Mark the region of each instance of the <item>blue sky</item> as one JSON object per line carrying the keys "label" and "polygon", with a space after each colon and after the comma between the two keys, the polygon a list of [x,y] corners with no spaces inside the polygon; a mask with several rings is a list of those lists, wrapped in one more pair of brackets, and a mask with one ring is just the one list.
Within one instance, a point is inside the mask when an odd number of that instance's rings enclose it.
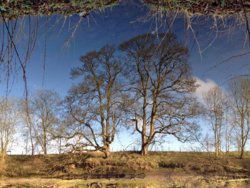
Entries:
{"label": "blue sky", "polygon": [[[142,33],[153,32],[156,30],[155,18],[146,18],[149,9],[138,2],[130,1],[126,1],[117,6],[103,10],[92,12],[89,17],[83,18],[73,37],[68,46],[64,45],[74,30],[71,28],[79,22],[79,15],[74,15],[67,19],[63,27],[63,16],[58,15],[49,17],[49,24],[51,28],[48,31],[45,67],[45,71],[43,71],[45,30],[46,17],[39,17],[39,25],[40,25],[38,38],[34,52],[28,66],[27,75],[29,79],[29,86],[31,91],[42,87],[57,90],[61,95],[65,95],[68,89],[73,82],[70,78],[70,69],[80,65],[79,57],[92,50],[99,49],[106,44],[114,44],[118,45],[122,42]],[[190,52],[190,57],[189,61],[193,71],[194,76],[201,78],[203,80],[209,79],[213,80],[220,85],[226,82],[230,75],[239,74],[243,74],[249,71],[249,67],[245,68],[244,65],[248,64],[248,60],[249,56],[243,56],[221,64],[222,61],[232,56],[248,50],[248,43],[244,47],[245,37],[245,29],[241,27],[230,32],[220,32],[219,35],[212,45],[201,56],[196,42],[191,31],[186,36],[184,28],[184,22],[182,18],[177,18],[174,24],[173,31],[180,41],[188,41],[188,45]],[[199,44],[203,50],[213,38],[215,34],[214,29],[211,29],[213,22],[208,18],[204,21],[198,22],[194,22],[193,27],[199,41]],[[18,95],[22,94],[21,90],[22,82],[19,77],[13,87],[12,95]],[[21,54],[25,42],[21,41],[17,48]],[[158,31],[166,31],[167,27],[163,26]],[[58,18],[62,20],[57,23]],[[43,83],[43,74],[45,79]]]}
{"label": "blue sky", "polygon": [[[36,47],[28,66],[27,73],[29,90],[31,94],[36,90],[41,88],[52,89],[58,92],[62,97],[66,95],[68,90],[72,84],[76,82],[70,78],[70,69],[80,65],[79,57],[89,51],[98,49],[108,43],[119,45],[118,44],[139,34],[156,31],[156,23],[154,17],[147,17],[149,8],[136,1],[123,1],[120,5],[110,8],[93,12],[86,18],[83,18],[73,37],[68,46],[64,46],[67,40],[73,32],[72,26],[76,25],[79,21],[79,15],[74,15],[69,17],[63,26],[63,16],[57,15],[49,17],[49,26],[54,25],[53,29],[50,27],[47,34],[47,44],[45,70],[43,70],[44,54],[44,44],[46,27],[44,26],[46,19],[45,17],[39,17],[40,29]],[[204,49],[214,37],[216,33],[213,27],[214,25],[212,18],[205,18],[201,21],[194,20],[193,28],[196,34],[199,44],[195,41],[193,33],[189,30],[186,36],[184,28],[184,21],[180,16],[174,23],[173,31],[179,40],[185,42],[186,40],[190,51],[190,56],[189,61],[193,71],[193,75],[203,81],[204,87],[208,86],[212,82],[225,88],[227,81],[231,76],[249,73],[250,71],[249,55],[244,56],[222,63],[223,60],[248,50],[248,44],[245,44],[245,29],[240,27],[229,32],[220,31],[217,38],[209,48],[201,54],[199,52],[199,45]],[[23,96],[24,87],[20,71],[14,82],[10,95],[18,97]],[[170,138],[169,141],[176,144],[167,144],[166,148],[179,150],[180,144]],[[24,41],[21,41],[17,47],[21,54]],[[6,86],[2,78],[1,87],[2,93],[4,93]],[[120,132],[119,140],[123,140],[128,135]],[[121,144],[117,140],[112,148],[119,148]],[[158,31],[166,31],[166,27],[162,26]],[[58,18],[62,20],[57,24]],[[164,20],[159,23],[165,23]],[[184,145],[183,147],[189,147]]]}

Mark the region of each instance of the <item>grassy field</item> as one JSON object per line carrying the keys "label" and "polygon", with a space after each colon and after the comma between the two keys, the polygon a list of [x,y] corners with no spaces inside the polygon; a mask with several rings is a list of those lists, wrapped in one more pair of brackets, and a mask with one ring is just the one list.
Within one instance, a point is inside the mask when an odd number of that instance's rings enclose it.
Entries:
{"label": "grassy field", "polygon": [[109,159],[103,159],[102,155],[95,153],[90,153],[65,155],[49,155],[45,156],[41,155],[31,156],[14,155],[8,156],[1,163],[1,173],[0,186],[5,187],[96,187],[212,187],[246,187],[250,178],[250,155],[248,152],[244,159],[238,159],[236,154],[232,153],[215,158],[213,154],[203,153],[171,152],[150,153],[147,157],[143,157],[135,153],[124,152],[122,153],[113,153]]}

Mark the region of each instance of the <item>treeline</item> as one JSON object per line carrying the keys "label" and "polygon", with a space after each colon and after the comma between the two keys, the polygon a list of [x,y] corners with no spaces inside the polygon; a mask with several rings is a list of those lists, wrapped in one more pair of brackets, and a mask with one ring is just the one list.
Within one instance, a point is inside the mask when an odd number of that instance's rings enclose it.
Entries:
{"label": "treeline", "polygon": [[[71,87],[66,97],[62,99],[56,92],[47,90],[37,91],[33,97],[15,102],[5,98],[1,100],[0,126],[1,152],[6,153],[14,135],[16,123],[19,123],[22,128],[22,132],[26,153],[34,155],[39,149],[46,155],[48,151],[48,146],[52,143],[57,143],[59,153],[63,152],[65,147],[70,151],[79,152],[87,150],[94,150],[103,152],[106,158],[110,155],[110,147],[113,142],[120,127],[124,126],[134,130],[140,139],[140,151],[141,155],[147,155],[150,146],[159,142],[163,142],[165,137],[171,135],[183,142],[193,141],[199,143],[202,149],[210,152],[210,148],[214,149],[216,157],[222,150],[223,142],[227,152],[231,146],[237,144],[242,159],[250,131],[250,78],[246,76],[238,77],[230,81],[228,95],[218,87],[213,88],[205,93],[202,101],[197,99],[195,92],[199,86],[193,76],[188,63],[188,49],[180,43],[172,33],[160,33],[158,34],[145,34],[137,36],[121,44],[117,47],[108,44],[99,50],[89,52],[80,58],[81,65],[71,70],[71,77],[79,80],[78,84]],[[212,126],[208,129],[213,131],[206,136],[200,136],[201,128],[197,122],[206,121]]]}

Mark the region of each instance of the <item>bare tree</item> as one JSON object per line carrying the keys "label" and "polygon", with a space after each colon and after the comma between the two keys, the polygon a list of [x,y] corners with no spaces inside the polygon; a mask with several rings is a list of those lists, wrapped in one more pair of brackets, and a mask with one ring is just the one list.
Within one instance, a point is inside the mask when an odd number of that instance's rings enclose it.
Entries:
{"label": "bare tree", "polygon": [[[28,154],[29,146],[30,144],[31,154],[32,155],[36,154],[35,153],[35,139],[36,135],[35,128],[35,124],[36,122],[34,114],[32,111],[31,106],[31,102],[30,100],[22,99],[19,104],[20,117],[25,129],[24,136],[26,137],[25,140],[25,146],[26,154]],[[30,104],[27,104],[28,103]]]}
{"label": "bare tree", "polygon": [[235,119],[234,124],[235,122],[235,127],[238,128],[240,137],[239,138],[238,142],[240,151],[240,158],[243,158],[247,141],[249,139],[250,131],[250,77],[246,76],[239,76],[241,77],[236,77],[230,81],[230,88],[232,99],[233,106],[233,110],[235,115]]}
{"label": "bare tree", "polygon": [[232,122],[234,121],[232,120],[233,114],[233,110],[232,112],[230,105],[231,107],[231,103],[229,99],[228,104],[228,109],[226,110],[225,119],[225,130],[224,134],[225,142],[225,149],[226,153],[229,153],[232,146],[233,142],[234,127]]}
{"label": "bare tree", "polygon": [[60,108],[58,109],[57,116],[58,120],[56,125],[55,125],[50,133],[51,133],[51,138],[56,144],[57,150],[59,154],[61,154],[63,153],[65,149],[65,145],[67,144],[67,134],[66,136],[67,131],[67,127],[70,125],[74,124],[72,118],[67,112],[67,106],[64,105],[64,101],[62,101],[61,105],[60,103]]}
{"label": "bare tree", "polygon": [[67,99],[70,113],[74,120],[77,128],[73,135],[74,136],[80,136],[83,140],[82,149],[90,148],[101,151],[108,157],[110,153],[110,144],[114,141],[116,130],[121,118],[121,96],[119,79],[122,71],[120,61],[115,56],[115,48],[112,46],[105,46],[98,51],[92,51],[81,57],[82,65],[72,70],[71,76],[83,79],[78,85],[71,88]]}
{"label": "bare tree", "polygon": [[228,101],[226,96],[220,88],[216,86],[216,87],[211,88],[207,93],[205,93],[203,97],[205,109],[205,114],[212,128],[214,139],[214,144],[215,154],[216,158],[218,156],[220,151],[221,151],[222,141],[223,124],[225,120],[226,116],[226,112],[228,104]]}
{"label": "bare tree", "polygon": [[10,145],[13,140],[13,136],[15,132],[15,128],[17,121],[17,111],[14,102],[9,99],[5,98],[1,98],[0,101],[0,150],[1,154],[6,154]]}
{"label": "bare tree", "polygon": [[141,155],[147,155],[149,145],[153,143],[157,137],[156,135],[172,135],[181,141],[186,141],[190,139],[193,131],[197,131],[197,128],[194,123],[188,120],[196,115],[198,108],[194,106],[195,100],[190,96],[196,90],[195,80],[192,78],[190,69],[187,62],[188,58],[188,49],[180,44],[172,33],[162,33],[157,35],[149,34],[140,35],[120,45],[120,49],[125,53],[129,72],[127,77],[130,78],[129,88],[128,88],[130,95],[134,97],[135,101],[134,109],[131,109],[134,115],[132,119],[135,123],[135,128],[141,137]]}
{"label": "bare tree", "polygon": [[41,147],[44,154],[46,155],[48,150],[48,143],[52,138],[51,134],[52,136],[54,126],[58,123],[57,113],[58,109],[58,107],[60,104],[60,99],[59,95],[55,92],[50,90],[39,90],[41,91],[37,91],[36,95],[34,97],[31,101],[31,107],[33,115],[35,118],[35,127],[36,139],[39,144]]}

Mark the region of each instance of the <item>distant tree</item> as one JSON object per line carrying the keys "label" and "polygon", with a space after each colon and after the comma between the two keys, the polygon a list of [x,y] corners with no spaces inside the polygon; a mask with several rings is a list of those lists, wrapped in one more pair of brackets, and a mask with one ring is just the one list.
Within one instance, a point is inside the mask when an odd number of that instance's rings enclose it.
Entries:
{"label": "distant tree", "polygon": [[60,120],[60,122],[58,124],[54,129],[52,135],[53,141],[54,139],[57,143],[58,152],[59,154],[63,153],[63,150],[66,143],[65,134],[66,129],[65,125],[66,126],[63,122],[63,121]]}
{"label": "distant tree", "polygon": [[231,148],[233,144],[234,139],[233,138],[234,134],[233,117],[233,112],[231,108],[231,102],[229,97],[227,97],[228,101],[228,103],[227,107],[228,107],[225,112],[226,113],[225,116],[225,128],[224,132],[225,144],[225,149],[226,153],[229,153]]}
{"label": "distant tree", "polygon": [[31,155],[34,155],[35,153],[35,136],[36,138],[35,131],[35,123],[36,121],[33,113],[31,107],[31,101],[29,100],[22,99],[19,104],[20,118],[24,126],[23,133],[23,134],[25,138],[25,146],[26,154],[28,154],[29,146],[30,144],[31,150]]}
{"label": "distant tree", "polygon": [[13,140],[13,136],[15,132],[15,127],[17,123],[17,109],[15,105],[14,101],[11,100],[6,98],[0,98],[0,150],[1,154],[6,154],[10,145],[11,144]]}
{"label": "distant tree", "polygon": [[92,51],[81,57],[82,65],[72,70],[71,75],[82,80],[79,84],[72,87],[69,92],[69,96],[67,98],[69,111],[74,120],[74,125],[76,126],[75,131],[72,136],[76,136],[82,138],[83,141],[81,145],[83,149],[91,149],[98,150],[104,153],[107,158],[110,153],[110,145],[114,140],[117,129],[121,119],[121,104],[122,102],[121,97],[120,78],[122,70],[121,63],[115,56],[115,48],[112,46],[105,46],[98,51]]}
{"label": "distant tree", "polygon": [[131,113],[135,117],[131,118],[134,122],[136,131],[140,134],[141,140],[141,154],[145,156],[148,152],[148,147],[161,135],[172,135],[181,141],[186,141],[190,139],[194,131],[197,131],[197,126],[192,122],[188,120],[196,115],[198,111],[195,100],[190,96],[196,89],[195,79],[192,77],[190,68],[188,64],[188,49],[178,42],[173,33],[161,33],[157,35],[151,34],[145,34],[137,36],[120,45],[120,49],[125,53],[127,68],[127,77],[129,80],[129,85],[127,89],[132,97],[135,99],[133,108],[131,108]]}
{"label": "distant tree", "polygon": [[216,86],[216,87],[211,88],[208,92],[204,94],[203,98],[205,110],[205,114],[207,119],[211,125],[213,133],[214,141],[215,156],[218,157],[220,150],[221,152],[222,140],[223,124],[225,123],[226,115],[226,111],[228,107],[228,101],[226,96],[220,88]]}
{"label": "distant tree", "polygon": [[240,137],[238,137],[238,141],[240,153],[240,158],[243,158],[247,141],[249,139],[250,133],[250,77],[246,76],[241,76],[239,77],[235,77],[235,78],[231,80],[229,85],[231,94],[233,109],[235,117],[235,128],[238,128]]}
{"label": "distant tree", "polygon": [[[63,153],[66,148],[65,146],[67,143],[67,130],[70,130],[66,128],[74,123],[72,119],[72,118],[67,111],[67,105],[66,107],[63,100],[61,104],[60,102],[60,109],[58,109],[57,117],[58,119],[58,123],[54,126],[52,131],[51,132],[51,139],[53,139],[54,143],[56,143],[57,150],[59,154]],[[70,132],[71,134],[71,129]]]}
{"label": "distant tree", "polygon": [[36,140],[41,147],[44,154],[46,155],[48,151],[48,144],[51,139],[53,139],[54,125],[55,127],[58,123],[58,119],[57,115],[59,106],[61,101],[59,96],[56,92],[49,90],[41,90],[36,92],[35,96],[31,99],[31,110],[35,119],[35,126]]}

